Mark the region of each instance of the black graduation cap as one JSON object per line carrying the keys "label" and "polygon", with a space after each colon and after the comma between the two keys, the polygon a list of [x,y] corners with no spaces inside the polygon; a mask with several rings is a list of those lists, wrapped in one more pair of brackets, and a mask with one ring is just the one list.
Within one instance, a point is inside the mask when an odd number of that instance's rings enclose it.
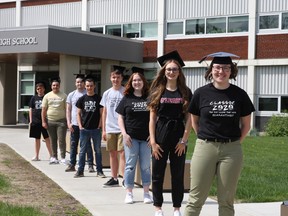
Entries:
{"label": "black graduation cap", "polygon": [[208,58],[213,58],[212,61],[212,63],[223,64],[231,64],[232,62],[232,57],[239,58],[240,58],[240,57],[234,54],[226,52],[215,52],[217,53],[213,53],[203,57],[199,62],[200,63],[201,63]]}
{"label": "black graduation cap", "polygon": [[89,74],[85,76],[85,80],[90,79],[94,80],[95,82],[96,80],[95,76],[91,75],[93,74]]}
{"label": "black graduation cap", "polygon": [[125,68],[125,67],[114,65],[113,66],[113,71],[111,72],[114,72],[119,73],[123,75]]}
{"label": "black graduation cap", "polygon": [[133,73],[137,73],[137,72],[142,74],[143,76],[144,74],[144,69],[142,68],[136,67],[134,65],[131,69],[133,75]]}
{"label": "black graduation cap", "polygon": [[73,74],[75,75],[75,79],[79,79],[78,78],[84,79],[85,78],[85,74]]}
{"label": "black graduation cap", "polygon": [[173,60],[179,61],[178,62],[181,66],[181,67],[185,66],[185,65],[181,57],[178,52],[179,51],[174,50],[176,51],[173,51],[157,58],[158,61],[161,67],[163,67],[165,65],[166,61],[174,59]]}
{"label": "black graduation cap", "polygon": [[46,90],[46,83],[43,81],[36,81],[35,84],[35,86],[40,85],[42,85]]}
{"label": "black graduation cap", "polygon": [[57,77],[53,77],[49,79],[51,85],[54,81],[57,82],[61,83],[61,80],[59,76]]}

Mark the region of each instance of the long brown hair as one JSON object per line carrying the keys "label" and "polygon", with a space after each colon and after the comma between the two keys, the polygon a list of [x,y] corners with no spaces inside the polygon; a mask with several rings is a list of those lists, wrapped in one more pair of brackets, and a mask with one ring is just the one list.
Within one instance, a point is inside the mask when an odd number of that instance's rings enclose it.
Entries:
{"label": "long brown hair", "polygon": [[132,80],[133,82],[134,75],[136,75],[136,74],[140,76],[140,77],[143,82],[143,87],[141,93],[142,93],[142,97],[147,98],[148,96],[149,89],[149,85],[146,79],[143,74],[142,74],[138,72],[134,73],[132,73],[132,74],[129,78],[125,86],[124,95],[133,95],[134,91],[134,89],[132,85]]}
{"label": "long brown hair", "polygon": [[179,75],[177,79],[177,86],[182,96],[184,102],[183,107],[183,111],[186,112],[188,108],[189,98],[189,89],[186,84],[186,79],[183,73],[182,68],[178,61],[172,59],[167,61],[163,67],[157,72],[156,76],[151,85],[150,90],[149,100],[148,109],[150,110],[157,111],[157,109],[159,105],[160,99],[166,87],[167,81],[165,74],[165,72],[167,64],[174,62],[179,68]]}

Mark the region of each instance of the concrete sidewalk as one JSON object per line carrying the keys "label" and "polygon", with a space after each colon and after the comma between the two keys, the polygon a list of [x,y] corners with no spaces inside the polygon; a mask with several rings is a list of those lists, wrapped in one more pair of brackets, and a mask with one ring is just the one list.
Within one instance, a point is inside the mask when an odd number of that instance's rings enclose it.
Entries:
{"label": "concrete sidewalk", "polygon": [[[41,143],[40,155],[41,161],[37,162],[30,161],[34,154],[34,140],[28,137],[28,128],[10,127],[0,127],[0,143],[4,143],[8,145],[35,167],[40,170],[81,203],[95,216],[150,216],[154,215],[154,209],[153,204],[143,204],[143,189],[136,187],[133,191],[135,202],[134,204],[124,204],[125,191],[122,187],[112,188],[103,188],[102,186],[109,178],[97,178],[95,173],[88,173],[86,170],[84,178],[73,178],[74,173],[66,173],[65,170],[66,166],[62,165],[49,165],[48,155],[46,147],[44,143]],[[271,203],[261,203],[235,204],[235,216],[280,216],[280,206],[282,202],[273,202]],[[207,199],[200,216],[216,216],[218,211],[218,205],[213,199]],[[165,216],[173,215],[173,209],[170,193],[164,193],[164,200],[163,209]],[[183,214],[188,195],[186,192],[181,210],[182,214]],[[110,169],[104,169],[104,172],[107,177],[110,177]],[[69,159],[69,154],[67,154],[65,159]]]}

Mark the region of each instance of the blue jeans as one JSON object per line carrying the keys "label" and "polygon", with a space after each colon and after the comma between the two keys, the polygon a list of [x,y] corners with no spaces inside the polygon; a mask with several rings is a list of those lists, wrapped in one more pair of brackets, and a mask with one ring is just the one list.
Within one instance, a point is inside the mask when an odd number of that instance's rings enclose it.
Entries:
{"label": "blue jeans", "polygon": [[139,161],[141,173],[142,186],[146,186],[150,185],[151,181],[151,148],[147,145],[147,141],[135,139],[132,139],[132,145],[130,148],[126,145],[124,145],[125,157],[126,162],[125,169],[125,186],[128,188],[133,188],[134,186],[134,182],[136,166],[139,157]]}
{"label": "blue jeans", "polygon": [[97,172],[102,172],[102,162],[101,143],[101,134],[100,129],[92,129],[90,130],[86,129],[82,129],[84,130],[80,130],[80,147],[79,160],[79,164],[78,171],[80,172],[84,172],[85,160],[85,155],[87,151],[87,146],[90,145],[91,147],[91,140],[90,142],[91,138],[93,142],[93,146],[95,154],[96,162],[96,166]]}
{"label": "blue jeans", "polygon": [[[76,157],[78,149],[78,145],[80,136],[79,127],[75,125],[72,126],[74,131],[73,134],[71,131],[70,136],[70,164],[74,166],[76,165]],[[93,165],[93,154],[90,140],[89,139],[90,144],[87,145],[87,153],[88,163],[89,165]]]}

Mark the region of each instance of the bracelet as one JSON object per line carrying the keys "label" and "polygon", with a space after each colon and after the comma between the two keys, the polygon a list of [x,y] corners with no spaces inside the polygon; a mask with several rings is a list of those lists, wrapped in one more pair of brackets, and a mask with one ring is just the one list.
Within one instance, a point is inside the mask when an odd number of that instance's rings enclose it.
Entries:
{"label": "bracelet", "polygon": [[186,147],[188,143],[188,140],[186,141],[185,142],[182,138],[180,143],[185,145]]}

